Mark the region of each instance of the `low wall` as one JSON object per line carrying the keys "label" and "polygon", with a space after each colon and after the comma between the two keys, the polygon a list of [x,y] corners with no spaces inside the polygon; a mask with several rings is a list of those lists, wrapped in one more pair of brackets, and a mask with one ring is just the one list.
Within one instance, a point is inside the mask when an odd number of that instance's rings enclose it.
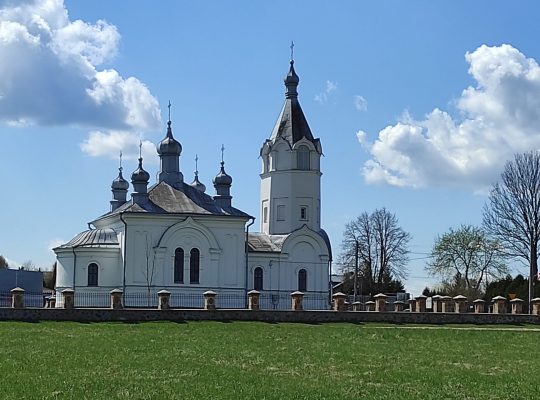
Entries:
{"label": "low wall", "polygon": [[399,324],[540,324],[540,316],[525,314],[495,314],[408,312],[373,312],[351,311],[340,312],[332,311],[312,311],[238,310],[188,310],[124,309],[120,310],[108,309],[48,309],[28,308],[22,309],[0,308],[0,321],[26,321],[30,322],[45,321],[105,322],[125,322],[170,321],[178,322],[187,321],[256,321],[272,323],[283,322],[310,323],[343,322],[354,323],[377,322]]}

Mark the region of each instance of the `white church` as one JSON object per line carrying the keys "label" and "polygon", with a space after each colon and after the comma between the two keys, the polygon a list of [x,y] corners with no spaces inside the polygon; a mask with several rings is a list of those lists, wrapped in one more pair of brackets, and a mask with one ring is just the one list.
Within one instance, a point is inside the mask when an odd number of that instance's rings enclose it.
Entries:
{"label": "white church", "polygon": [[329,238],[321,227],[320,162],[322,151],[320,140],[313,136],[298,100],[299,79],[292,60],[285,81],[285,102],[269,138],[265,140],[260,151],[262,170],[260,174],[260,232],[250,232],[255,218],[234,207],[231,191],[232,179],[226,172],[223,160],[219,172],[213,180],[214,194],[208,194],[205,186],[199,180],[196,171],[194,181],[187,184],[179,167],[182,146],[173,136],[170,117],[165,138],[156,146],[160,161],[158,181],[149,187],[149,173],[143,169],[143,159],[139,158],[138,168],[131,174],[132,192],[128,201],[129,183],[123,178],[121,166],[118,176],[112,183],[112,198],[110,211],[90,223],[94,228],[80,233],[67,243],[54,249],[57,257],[57,273],[56,290],[75,289],[75,306],[106,306],[111,289],[122,289],[125,306],[142,306],[146,295],[149,305],[157,305],[157,291],[166,290],[171,293],[171,307],[202,306],[202,293],[208,290],[216,291],[218,307],[244,307],[247,292],[254,289],[261,291],[261,308],[290,308],[290,292],[298,290],[305,293],[304,305],[314,308],[327,308],[332,255]]}

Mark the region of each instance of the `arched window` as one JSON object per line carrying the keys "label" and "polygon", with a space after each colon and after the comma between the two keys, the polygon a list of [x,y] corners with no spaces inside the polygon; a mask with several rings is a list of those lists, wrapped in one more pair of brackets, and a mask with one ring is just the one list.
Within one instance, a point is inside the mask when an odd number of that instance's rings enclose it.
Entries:
{"label": "arched window", "polygon": [[178,248],[175,250],[174,263],[174,283],[183,283],[184,281],[184,252],[182,248]]}
{"label": "arched window", "polygon": [[88,265],[88,286],[98,286],[98,266],[96,263],[92,263]]}
{"label": "arched window", "polygon": [[300,269],[298,273],[298,291],[302,292],[306,292],[307,290],[307,273],[305,269]]}
{"label": "arched window", "polygon": [[263,290],[263,270],[261,267],[257,267],[254,271],[254,290],[261,291]]}
{"label": "arched window", "polygon": [[310,170],[310,152],[308,147],[306,146],[299,146],[297,152],[297,169],[304,170]]}
{"label": "arched window", "polygon": [[200,259],[200,253],[199,249],[195,248],[192,248],[190,252],[190,283],[193,284],[198,284],[199,282]]}

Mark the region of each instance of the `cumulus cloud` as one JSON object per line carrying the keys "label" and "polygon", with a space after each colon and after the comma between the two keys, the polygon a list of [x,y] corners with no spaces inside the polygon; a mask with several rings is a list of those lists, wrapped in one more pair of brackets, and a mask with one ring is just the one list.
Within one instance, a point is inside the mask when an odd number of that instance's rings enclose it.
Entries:
{"label": "cumulus cloud", "polygon": [[477,83],[465,89],[456,101],[456,106],[460,113],[459,117],[453,117],[447,112],[436,108],[420,120],[415,120],[406,112],[396,124],[388,126],[380,131],[376,140],[369,142],[367,132],[359,131],[356,137],[372,158],[363,165],[363,176],[368,183],[385,183],[398,186],[418,187],[427,186],[458,186],[470,188],[477,192],[483,192],[498,176],[505,161],[512,158],[513,154],[533,149],[540,149],[540,68],[535,60],[526,56],[509,44],[491,47],[484,45],[464,56],[469,65],[469,73]]}
{"label": "cumulus cloud", "polygon": [[124,78],[114,69],[99,68],[103,63],[111,61],[117,53],[120,36],[115,26],[105,21],[100,20],[93,24],[79,20],[71,21],[63,0],[0,0],[0,122],[18,126],[36,125],[41,126],[73,126],[99,130],[105,135],[111,135],[119,131],[138,137],[142,131],[159,129],[160,117],[159,105],[146,86],[135,77]]}
{"label": "cumulus cloud", "polygon": [[117,131],[107,132],[93,131],[89,133],[88,138],[81,143],[81,149],[86,153],[92,156],[104,156],[117,159],[121,150],[123,154],[123,158],[128,160],[138,158],[139,154],[139,146],[142,141],[142,155],[146,162],[157,162],[157,155],[155,145],[151,142],[147,140],[143,140],[142,135],[138,136],[124,131]]}
{"label": "cumulus cloud", "polygon": [[315,94],[314,100],[322,104],[327,102],[330,94],[336,90],[337,88],[337,83],[333,82],[334,81],[327,80],[326,83],[326,87],[324,91],[316,95]]}
{"label": "cumulus cloud", "polygon": [[355,95],[354,98],[354,104],[355,108],[359,111],[367,111],[368,102],[367,101],[363,96],[359,95]]}

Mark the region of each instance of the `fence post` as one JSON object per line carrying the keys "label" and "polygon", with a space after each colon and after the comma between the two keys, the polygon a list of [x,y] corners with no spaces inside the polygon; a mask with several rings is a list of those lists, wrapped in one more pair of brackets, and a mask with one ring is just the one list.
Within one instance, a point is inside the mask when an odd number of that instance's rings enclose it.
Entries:
{"label": "fence post", "polygon": [[338,292],[333,295],[334,303],[334,311],[345,311],[345,302],[346,296],[343,292]]}
{"label": "fence post", "polygon": [[473,301],[474,307],[474,312],[477,313],[484,313],[485,309],[485,301],[482,299],[477,299]]}
{"label": "fence post", "polygon": [[425,312],[426,310],[426,297],[427,296],[421,295],[417,297],[416,298],[416,312]]}
{"label": "fence post", "polygon": [[360,301],[356,301],[352,303],[352,310],[355,311],[362,311],[362,303]]}
{"label": "fence post", "polygon": [[433,296],[432,297],[432,310],[434,313],[438,313],[442,312],[441,295],[435,295]]}
{"label": "fence post", "polygon": [[409,299],[408,302],[409,308],[409,312],[414,312],[415,310],[416,301],[413,299]]}
{"label": "fence post", "polygon": [[531,300],[532,308],[532,314],[535,315],[540,315],[540,298],[536,297],[538,298],[534,298]]}
{"label": "fence post", "polygon": [[394,311],[397,312],[403,312],[405,304],[403,301],[399,301],[394,302]]}
{"label": "fence post", "polygon": [[458,295],[453,298],[453,299],[455,303],[455,312],[458,313],[465,313],[466,311],[467,299],[468,298],[462,295]]}
{"label": "fence post", "polygon": [[117,288],[110,291],[111,310],[112,309],[123,309],[122,299],[123,291]]}
{"label": "fence post", "polygon": [[290,294],[291,298],[291,310],[296,311],[302,311],[303,309],[303,301],[304,293],[299,291],[295,291]]}
{"label": "fence post", "polygon": [[522,314],[523,305],[524,301],[521,299],[517,297],[511,300],[510,299],[511,307],[511,313],[514,314]]}
{"label": "fence post", "polygon": [[213,291],[209,290],[203,293],[204,299],[204,309],[207,310],[215,310],[216,308],[216,299],[217,293]]}
{"label": "fence post", "polygon": [[378,294],[374,296],[375,302],[375,311],[378,312],[382,312],[386,311],[386,301],[387,297],[385,294],[381,293]]}
{"label": "fence post", "polygon": [[56,298],[55,296],[57,295],[52,295],[49,299],[49,308],[56,308]]}
{"label": "fence post", "polygon": [[248,297],[248,309],[251,310],[258,310],[260,309],[260,305],[259,301],[260,297],[260,292],[256,290],[252,290],[247,293]]}
{"label": "fence post", "polygon": [[158,309],[161,310],[166,310],[170,309],[170,297],[171,293],[166,290],[162,290],[157,293],[158,295]]}
{"label": "fence post", "polygon": [[74,297],[75,291],[72,289],[67,288],[69,289],[65,289],[60,293],[62,293],[63,301],[63,308],[66,309],[73,309],[74,307]]}
{"label": "fence post", "polygon": [[493,313],[496,314],[505,314],[506,312],[506,298],[501,296],[497,296],[492,299],[494,304],[493,305]]}
{"label": "fence post", "polygon": [[25,308],[24,300],[24,296],[25,290],[19,287],[17,287],[11,290],[12,300],[12,308],[18,308],[16,309]]}

